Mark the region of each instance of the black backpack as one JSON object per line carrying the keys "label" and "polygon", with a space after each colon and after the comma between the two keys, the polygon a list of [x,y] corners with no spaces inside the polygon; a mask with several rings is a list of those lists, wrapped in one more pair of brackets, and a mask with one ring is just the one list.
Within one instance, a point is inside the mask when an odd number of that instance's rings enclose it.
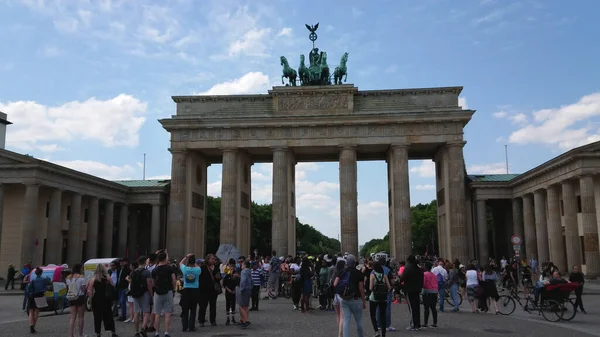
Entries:
{"label": "black backpack", "polygon": [[379,302],[386,301],[387,301],[388,291],[388,289],[383,274],[380,274],[380,278],[378,278],[377,273],[374,273],[374,284],[372,293],[375,301]]}
{"label": "black backpack", "polygon": [[138,298],[142,297],[147,290],[147,280],[143,277],[142,272],[143,274],[144,269],[137,269],[132,272],[131,277],[131,281],[130,285],[131,285],[129,293],[133,298]]}

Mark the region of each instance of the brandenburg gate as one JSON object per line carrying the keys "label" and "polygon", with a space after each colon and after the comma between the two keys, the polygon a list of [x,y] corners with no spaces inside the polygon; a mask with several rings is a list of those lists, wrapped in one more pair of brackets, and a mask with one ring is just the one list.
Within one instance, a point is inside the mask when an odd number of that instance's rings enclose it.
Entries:
{"label": "brandenburg gate", "polygon": [[207,167],[214,163],[222,163],[222,180],[220,228],[220,244],[234,244],[244,256],[250,252],[251,167],[254,163],[273,162],[272,205],[272,248],[280,255],[296,254],[296,231],[295,164],[302,162],[339,161],[341,238],[342,251],[358,255],[357,162],[361,160],[385,160],[388,168],[388,192],[390,247],[392,257],[404,259],[412,252],[410,210],[409,159],[431,159],[435,160],[438,209],[438,229],[441,256],[468,261],[470,245],[466,214],[463,128],[475,112],[459,107],[458,98],[463,87],[379,90],[362,91],[351,84],[341,84],[346,68],[347,53],[334,72],[335,82],[330,84],[325,54],[314,47],[309,55],[310,67],[304,66],[304,56],[298,72],[290,68],[283,56],[284,76],[289,79],[289,85],[273,87],[267,94],[210,96],[175,96],[176,115],[160,121],[164,128],[171,133],[172,175],[167,230],[167,247],[171,256],[180,257],[189,252],[205,253],[206,223]]}

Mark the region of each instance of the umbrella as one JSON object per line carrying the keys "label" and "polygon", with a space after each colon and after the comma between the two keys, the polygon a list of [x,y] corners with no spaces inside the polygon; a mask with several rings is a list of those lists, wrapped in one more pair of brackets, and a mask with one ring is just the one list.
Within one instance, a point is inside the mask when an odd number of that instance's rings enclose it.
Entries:
{"label": "umbrella", "polygon": [[221,244],[216,254],[217,257],[223,262],[227,263],[228,260],[232,258],[236,260],[240,257],[240,253],[238,250],[234,245],[230,244]]}

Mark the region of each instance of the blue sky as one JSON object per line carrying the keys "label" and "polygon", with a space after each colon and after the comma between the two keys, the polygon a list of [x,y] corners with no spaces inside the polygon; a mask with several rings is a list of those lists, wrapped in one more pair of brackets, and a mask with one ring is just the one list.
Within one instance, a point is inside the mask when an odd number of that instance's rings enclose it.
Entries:
{"label": "blue sky", "polygon": [[[571,148],[600,139],[600,88],[599,1],[502,1],[498,0],[372,1],[301,1],[128,1],[90,0],[84,1],[0,0],[0,108],[13,123],[7,135],[7,148],[110,179],[141,179],[143,154],[147,154],[147,177],[167,177],[170,173],[169,135],[156,120],[175,114],[171,95],[199,94],[262,93],[280,81],[279,55],[294,60],[311,49],[305,24],[320,22],[318,45],[334,61],[349,51],[348,80],[360,89],[380,89],[464,85],[461,104],[477,111],[465,130],[465,156],[469,173],[504,173],[504,144],[509,144],[510,173],[521,173]],[[299,163],[297,177],[298,217],[335,238],[339,232],[338,163]],[[360,162],[358,167],[359,185],[359,242],[386,235],[388,228],[385,162]],[[411,203],[428,202],[435,198],[432,161],[411,161]],[[253,165],[253,199],[258,202],[271,202],[271,166],[266,164]],[[210,194],[220,195],[220,164],[209,168]]]}

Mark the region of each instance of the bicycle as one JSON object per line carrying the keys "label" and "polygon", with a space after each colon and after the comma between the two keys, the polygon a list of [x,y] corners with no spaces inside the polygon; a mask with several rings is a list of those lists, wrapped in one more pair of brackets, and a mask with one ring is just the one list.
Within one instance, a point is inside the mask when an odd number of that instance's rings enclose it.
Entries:
{"label": "bicycle", "polygon": [[521,303],[522,299],[518,295],[520,291],[512,289],[509,295],[500,295],[498,301],[498,313],[505,316],[510,315],[515,311],[517,301],[528,314],[531,314],[536,311],[543,316],[545,320],[552,322],[556,322],[563,320],[564,310],[564,306],[559,302],[553,299],[541,297],[540,304],[536,304],[530,293],[525,299],[525,304]]}
{"label": "bicycle", "polygon": [[[445,301],[448,305],[453,306],[454,306],[454,304],[451,297],[450,289],[445,289]],[[462,294],[461,296],[460,292],[457,292],[458,302],[458,306],[462,305],[463,299]],[[422,296],[420,296],[420,304],[423,304]],[[405,297],[402,293],[401,297],[402,296],[401,298]],[[437,305],[439,305],[439,301],[437,301]]]}

